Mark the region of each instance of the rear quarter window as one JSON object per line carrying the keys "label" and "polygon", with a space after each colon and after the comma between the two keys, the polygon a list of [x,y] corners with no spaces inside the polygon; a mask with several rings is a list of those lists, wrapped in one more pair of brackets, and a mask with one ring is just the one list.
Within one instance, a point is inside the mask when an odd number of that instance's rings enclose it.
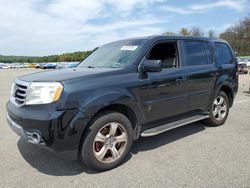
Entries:
{"label": "rear quarter window", "polygon": [[232,64],[234,63],[233,58],[232,52],[231,51],[228,45],[224,43],[220,43],[216,42],[215,45],[216,49],[215,53],[217,61],[217,62],[219,65],[228,64]]}

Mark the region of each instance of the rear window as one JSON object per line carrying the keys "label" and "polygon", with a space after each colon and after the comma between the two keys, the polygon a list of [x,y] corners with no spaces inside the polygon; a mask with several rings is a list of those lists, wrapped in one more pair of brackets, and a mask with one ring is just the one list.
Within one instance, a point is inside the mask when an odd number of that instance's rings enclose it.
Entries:
{"label": "rear window", "polygon": [[186,65],[189,66],[204,65],[213,63],[212,58],[211,51],[208,43],[207,42],[199,41],[184,41],[184,45],[186,56]]}
{"label": "rear window", "polygon": [[228,46],[227,44],[221,43],[215,43],[216,51],[216,58],[218,62],[219,65],[226,64],[232,64],[233,62],[233,57],[231,51]]}

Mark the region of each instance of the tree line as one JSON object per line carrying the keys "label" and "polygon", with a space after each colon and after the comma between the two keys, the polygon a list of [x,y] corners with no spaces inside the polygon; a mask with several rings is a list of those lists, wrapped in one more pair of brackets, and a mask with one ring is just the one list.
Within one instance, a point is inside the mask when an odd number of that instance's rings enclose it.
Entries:
{"label": "tree line", "polygon": [[33,56],[1,56],[0,54],[0,62],[6,63],[19,62],[23,63],[26,62],[31,63],[50,62],[68,62],[77,61],[79,62],[85,59],[86,58],[98,48],[95,48],[95,49],[87,51],[81,51],[70,53],[66,53],[59,55],[41,56],[43,57]]}

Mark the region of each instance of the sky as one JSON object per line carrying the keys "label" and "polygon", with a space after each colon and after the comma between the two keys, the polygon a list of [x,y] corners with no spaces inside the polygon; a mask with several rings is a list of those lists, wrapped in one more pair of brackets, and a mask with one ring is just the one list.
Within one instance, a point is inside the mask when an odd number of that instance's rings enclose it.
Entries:
{"label": "sky", "polygon": [[217,33],[223,32],[228,27],[233,25],[239,20],[250,14],[250,0],[169,0],[0,0],[0,55],[23,55],[40,56],[56,54],[61,54],[67,52],[90,50],[96,47],[116,40],[128,38],[161,34],[167,31],[178,32],[182,27],[191,28],[195,26],[201,27],[205,32],[212,28]]}

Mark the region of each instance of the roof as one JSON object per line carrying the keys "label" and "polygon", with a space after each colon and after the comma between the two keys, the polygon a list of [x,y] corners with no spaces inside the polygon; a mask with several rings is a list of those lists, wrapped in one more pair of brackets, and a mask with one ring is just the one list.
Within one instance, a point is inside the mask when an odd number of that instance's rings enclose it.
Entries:
{"label": "roof", "polygon": [[154,35],[150,36],[144,38],[146,39],[157,39],[155,38],[162,39],[172,39],[172,40],[174,39],[179,40],[177,39],[182,40],[188,39],[191,40],[196,40],[211,41],[221,42],[225,42],[227,41],[217,38],[202,37],[198,36],[189,36],[175,35],[171,36],[167,35]]}
{"label": "roof", "polygon": [[117,41],[110,42],[113,43],[126,41],[141,40],[165,40],[163,39],[168,40],[168,39],[171,40],[188,40],[186,39],[193,40],[200,40],[205,41],[220,42],[227,43],[227,41],[217,38],[202,37],[196,36],[181,36],[175,35],[171,36],[165,35],[151,35],[153,36],[140,37],[130,38]]}

